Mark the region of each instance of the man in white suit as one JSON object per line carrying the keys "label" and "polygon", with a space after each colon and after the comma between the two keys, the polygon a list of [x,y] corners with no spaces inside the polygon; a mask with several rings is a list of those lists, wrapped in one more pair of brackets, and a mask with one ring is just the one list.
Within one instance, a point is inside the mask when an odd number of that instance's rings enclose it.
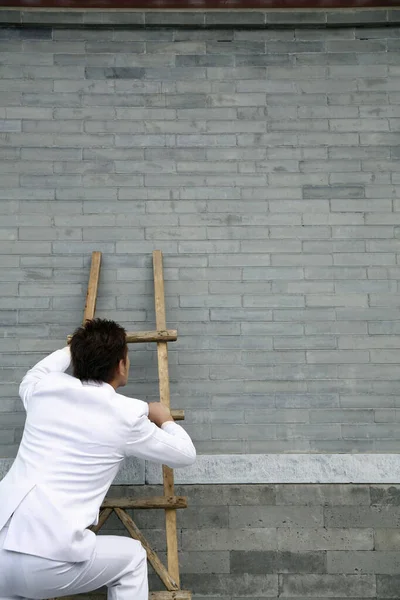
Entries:
{"label": "man in white suit", "polygon": [[[132,456],[162,463],[174,468],[187,466],[195,462],[196,452],[189,435],[174,422],[168,409],[159,403],[148,403],[116,393],[116,389],[127,384],[130,365],[124,329],[112,321],[96,319],[88,322],[74,333],[70,346],[55,352],[41,361],[26,374],[20,386],[20,393],[27,415],[23,436],[16,460],[7,475],[0,483],[0,600],[42,599],[82,593],[107,586],[109,600],[148,600],[147,567],[146,554],[140,543],[127,537],[97,536],[87,528],[97,522],[100,506],[125,457]],[[74,377],[65,373],[72,359]]]}

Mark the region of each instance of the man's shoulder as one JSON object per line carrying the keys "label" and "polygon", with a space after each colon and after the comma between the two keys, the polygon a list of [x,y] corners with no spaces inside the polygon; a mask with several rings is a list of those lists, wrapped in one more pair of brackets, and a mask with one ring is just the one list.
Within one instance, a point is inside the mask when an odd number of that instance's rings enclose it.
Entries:
{"label": "man's shoulder", "polygon": [[116,403],[124,413],[134,418],[139,418],[148,415],[148,403],[141,400],[133,397],[126,396],[119,393],[115,393],[115,399]]}

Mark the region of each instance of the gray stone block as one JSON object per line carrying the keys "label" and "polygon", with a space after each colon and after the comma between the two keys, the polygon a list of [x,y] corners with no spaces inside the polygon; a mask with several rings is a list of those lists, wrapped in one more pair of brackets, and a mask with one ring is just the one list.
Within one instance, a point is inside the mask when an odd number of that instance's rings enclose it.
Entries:
{"label": "gray stone block", "polygon": [[295,507],[262,506],[253,508],[250,512],[247,506],[238,507],[232,506],[229,509],[229,520],[231,528],[242,527],[246,527],[250,528],[263,526],[264,527],[314,527],[322,526],[323,520],[322,508]]}
{"label": "gray stone block", "polygon": [[373,506],[367,507],[363,506],[357,507],[345,507],[324,507],[324,525],[327,527],[354,527],[358,528],[371,527],[375,528],[392,527],[398,527],[399,519],[399,511],[398,507],[389,506],[385,507],[379,506]]}
{"label": "gray stone block", "polygon": [[281,575],[281,596],[286,597],[314,597],[319,598],[334,597],[338,598],[357,597],[367,598],[376,596],[376,585],[375,576],[371,574],[359,574],[355,575],[341,574],[300,574],[298,575],[286,574]]}
{"label": "gray stone block", "polygon": [[182,574],[189,573],[201,574],[220,573],[230,573],[230,553],[227,551],[212,551],[204,552],[192,551],[179,553],[180,565]]}
{"label": "gray stone block", "polygon": [[236,549],[237,550],[272,550],[277,547],[276,529],[272,528],[217,529],[213,528],[212,529],[182,530],[182,547],[184,551],[220,551]]}
{"label": "gray stone block", "polygon": [[[12,445],[14,441],[14,433],[12,429],[3,429],[5,430],[0,430],[0,445],[3,446],[8,445]],[[0,414],[8,414],[3,412]]]}
{"label": "gray stone block", "polygon": [[278,551],[242,551],[234,550],[230,552],[230,572],[234,574],[242,574],[289,573],[326,573],[326,559],[323,553],[319,552],[300,552]]}
{"label": "gray stone block", "polygon": [[230,575],[226,574],[208,574],[206,578],[203,574],[185,574],[182,578],[182,585],[187,589],[196,589],[199,594],[214,594],[221,597],[221,594],[235,595],[250,595],[253,597],[259,596],[264,597],[277,597],[278,591],[278,575],[273,574],[261,575],[250,575],[245,578],[241,575],[234,574]]}
{"label": "gray stone block", "polygon": [[375,551],[375,550],[371,552],[361,551],[343,551],[327,552],[327,569],[329,573],[365,573],[388,574],[394,574],[398,573],[400,560],[400,552]]}
{"label": "gray stone block", "polygon": [[324,528],[319,529],[301,528],[296,529],[286,527],[277,529],[278,541],[278,549],[295,552],[337,551],[350,550],[374,550],[374,531],[371,529],[346,529],[334,528],[330,529]]}
{"label": "gray stone block", "polygon": [[400,547],[400,531],[395,529],[388,529],[390,528],[379,529],[379,528],[374,530],[375,548],[378,551],[394,551],[398,552]]}

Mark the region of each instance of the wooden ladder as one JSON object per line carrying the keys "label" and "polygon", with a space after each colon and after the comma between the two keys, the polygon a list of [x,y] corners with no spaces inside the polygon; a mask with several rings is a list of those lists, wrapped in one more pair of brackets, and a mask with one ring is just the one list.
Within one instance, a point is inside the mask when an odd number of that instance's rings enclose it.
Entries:
{"label": "wooden ladder", "polygon": [[[131,497],[105,499],[102,505],[98,524],[91,528],[96,534],[114,511],[127,530],[131,537],[141,542],[147,553],[147,557],[155,572],[164,584],[166,591],[154,592],[150,593],[150,600],[191,600],[191,591],[180,590],[180,579],[178,553],[176,509],[187,508],[187,497],[175,496],[174,491],[174,474],[172,469],[163,465],[163,478],[164,496],[140,499]],[[170,396],[167,343],[177,339],[177,331],[166,329],[166,321],[164,287],[162,254],[161,250],[154,250],[153,255],[154,289],[155,297],[156,331],[128,332],[126,338],[128,343],[136,343],[157,342],[157,350],[160,401],[170,409]],[[127,509],[165,509],[167,553],[167,569],[163,564],[126,510]],[[95,317],[96,304],[100,273],[101,261],[101,252],[93,252],[83,320],[83,323]],[[172,415],[175,420],[184,420],[184,410],[173,410]]]}

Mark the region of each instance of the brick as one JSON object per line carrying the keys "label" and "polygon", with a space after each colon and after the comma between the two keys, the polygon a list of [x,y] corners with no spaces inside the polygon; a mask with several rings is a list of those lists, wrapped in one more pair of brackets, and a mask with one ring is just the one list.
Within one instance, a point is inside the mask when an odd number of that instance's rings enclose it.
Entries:
{"label": "brick", "polygon": [[[399,334],[400,330],[397,326],[397,323],[394,321],[379,321],[373,322],[369,324],[368,328],[369,332],[373,335],[380,334],[385,334],[394,335]],[[387,340],[390,338],[382,338],[382,340]]]}
{"label": "brick", "polygon": [[[393,238],[393,228],[389,225],[394,222],[389,220],[389,215],[386,217],[382,215],[366,215],[367,222],[367,226],[348,226],[344,225],[332,227],[332,237],[338,239],[342,238],[345,239],[367,239],[376,238],[380,239],[385,238]],[[387,225],[389,226],[371,226],[375,224]],[[391,216],[393,220],[393,215],[391,215]]]}
{"label": "brick", "polygon": [[332,293],[334,289],[334,285],[333,282],[323,281],[297,281],[293,282],[289,281],[278,281],[273,283],[272,290],[275,293],[302,294],[306,294],[310,293],[317,294],[321,294]]}
{"label": "brick", "polygon": [[301,280],[304,278],[303,269],[295,267],[282,268],[264,267],[245,267],[243,270],[243,280],[255,280],[264,279],[272,281],[275,280]]}
{"label": "brick", "polygon": [[335,283],[335,291],[339,293],[364,293],[385,292],[396,291],[393,286],[394,282],[377,280],[372,280],[370,279],[366,281],[341,281]]}
{"label": "brick", "polygon": [[367,266],[392,266],[395,262],[395,255],[387,253],[356,253],[348,254],[345,253],[341,254],[334,254],[333,259],[335,265],[351,265],[358,266],[356,265]]}
{"label": "brick", "polygon": [[327,253],[352,252],[361,252],[365,251],[365,245],[364,241],[351,241],[347,242],[343,241],[337,241],[309,242],[305,241],[303,244],[303,251],[307,253],[321,253],[325,254]]}
{"label": "brick", "polygon": [[295,266],[306,266],[321,265],[330,266],[333,264],[331,255],[317,254],[274,254],[271,258],[271,262],[272,266],[282,266],[286,267]]}
{"label": "brick", "polygon": [[364,363],[369,362],[369,353],[366,351],[328,351],[320,350],[317,352],[308,351],[306,354],[307,362],[311,364],[324,363],[330,364],[335,363],[343,364],[342,363],[350,364],[353,363]]}
{"label": "brick", "polygon": [[384,316],[381,310],[375,308],[365,309],[359,309],[355,311],[352,309],[347,309],[337,308],[337,316],[339,320],[346,320],[351,319],[365,321],[384,321],[388,319],[396,320],[395,316],[395,312],[391,309],[387,309]]}
{"label": "brick", "polygon": [[333,198],[337,199],[344,198],[350,199],[351,198],[365,198],[363,186],[333,186],[325,187],[317,186],[313,187],[309,186],[305,186],[303,189],[303,196],[305,199],[309,198],[313,198],[317,199],[322,198]]}
{"label": "brick", "polygon": [[[305,201],[297,200],[293,201],[279,200],[270,200],[269,203],[270,212],[273,213],[302,213],[301,214],[313,211],[316,212],[329,212],[329,201],[317,200],[319,201]],[[291,190],[293,188],[286,188],[284,193],[276,194],[276,196],[282,195],[280,196],[292,195]],[[242,196],[244,200],[246,198],[245,190],[242,190]],[[287,231],[290,233],[290,229]],[[318,237],[317,233],[315,237]]]}
{"label": "brick", "polygon": [[51,187],[49,188],[58,187],[73,187],[81,185],[81,175],[55,175],[51,176],[27,175],[22,175],[20,178],[20,182],[21,186],[32,187],[44,188]]}
{"label": "brick", "polygon": [[[375,421],[380,423],[395,422],[399,422],[399,413],[397,410],[389,409],[384,409],[380,410],[376,410],[375,413]],[[375,498],[373,503],[377,503]],[[393,504],[395,504],[395,500],[393,498]]]}
{"label": "brick", "polygon": [[347,378],[350,373],[353,378],[380,379],[385,380],[392,380],[395,378],[394,367],[391,365],[386,365],[372,364],[368,366],[358,365],[350,367],[346,367],[343,365],[339,365],[339,377]]}
{"label": "brick", "polygon": [[[381,202],[383,210],[387,211],[390,210],[389,207],[390,198],[395,198],[397,193],[396,186],[385,185],[377,186],[370,185],[366,185],[365,188],[366,194],[366,198],[371,198],[375,200],[375,206],[380,202]],[[395,181],[397,175],[395,172],[392,176],[392,180]],[[377,208],[374,209],[377,210]]]}
{"label": "brick", "polygon": [[[246,423],[308,423],[308,411],[300,409],[277,410],[271,409],[256,409],[252,410],[246,410],[244,416]],[[297,353],[279,353],[279,357],[282,354],[299,354]],[[273,352],[268,354],[274,354]]]}
{"label": "brick", "polygon": [[308,294],[306,297],[306,306],[309,307],[349,307],[353,306],[366,307],[370,305],[366,294],[355,293],[353,294],[345,294],[341,295],[337,294],[324,296],[320,294]]}
{"label": "brick", "polygon": [[248,335],[252,336],[257,335],[286,335],[290,336],[303,334],[303,326],[299,324],[295,324],[279,323],[277,322],[273,323],[261,323],[258,325],[251,323],[241,323],[241,331],[244,336]]}
{"label": "brick", "polygon": [[393,397],[387,396],[379,396],[373,395],[367,396],[363,395],[357,396],[346,395],[342,394],[341,397],[341,405],[346,408],[374,408],[377,406],[382,406],[394,407],[394,401]]}
{"label": "brick", "polygon": [[246,293],[243,297],[243,307],[255,307],[282,308],[286,307],[289,308],[304,307],[305,305],[303,296],[287,295],[266,295],[262,296],[246,295]]}
{"label": "brick", "polygon": [[277,144],[279,139],[280,145],[287,145],[289,146],[296,145],[297,141],[297,138],[295,134],[287,133],[280,134],[278,133],[266,133],[264,134],[260,133],[258,134],[239,134],[237,137],[237,143],[239,147],[248,146],[260,146],[264,147],[273,146]]}

